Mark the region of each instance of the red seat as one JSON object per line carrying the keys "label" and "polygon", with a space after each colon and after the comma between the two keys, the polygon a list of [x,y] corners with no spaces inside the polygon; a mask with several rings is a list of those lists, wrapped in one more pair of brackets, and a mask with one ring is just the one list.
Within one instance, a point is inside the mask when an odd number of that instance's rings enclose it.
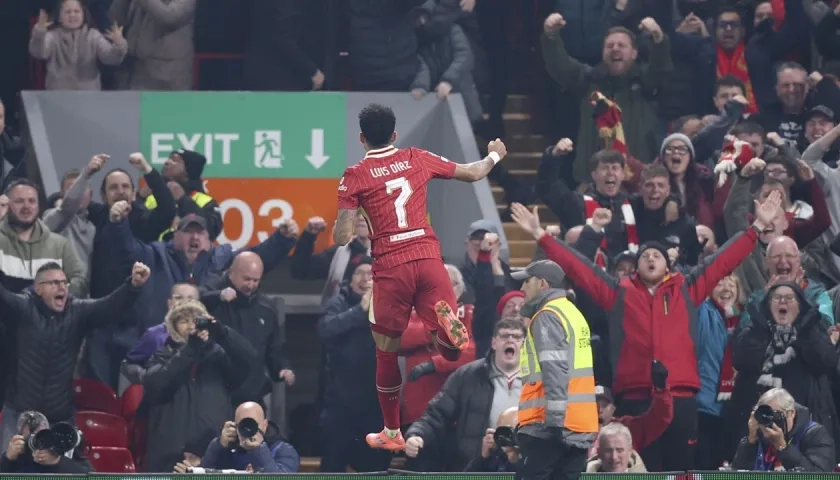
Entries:
{"label": "red seat", "polygon": [[124,391],[122,397],[120,398],[121,406],[121,414],[124,419],[130,423],[135,417],[143,397],[143,386],[139,384],[132,384]]}
{"label": "red seat", "polygon": [[89,449],[89,460],[97,473],[136,473],[136,468],[131,453],[126,448],[118,448],[110,447],[96,446]]}
{"label": "red seat", "polygon": [[121,415],[121,405],[116,393],[109,386],[97,381],[89,379],[73,379],[74,404],[77,410],[99,411],[116,415]]}
{"label": "red seat", "polygon": [[85,440],[88,445],[121,448],[128,448],[128,424],[122,417],[102,412],[92,411],[80,411],[76,413],[76,423],[78,428],[83,432]]}

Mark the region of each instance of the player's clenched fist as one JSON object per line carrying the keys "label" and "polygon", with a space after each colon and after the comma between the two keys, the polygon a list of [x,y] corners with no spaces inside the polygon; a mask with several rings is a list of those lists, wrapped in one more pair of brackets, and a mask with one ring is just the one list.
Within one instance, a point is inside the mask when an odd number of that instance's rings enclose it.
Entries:
{"label": "player's clenched fist", "polygon": [[558,13],[553,13],[548,16],[544,22],[544,31],[547,35],[552,36],[556,34],[561,29],[567,24],[563,16]]}
{"label": "player's clenched fist", "polygon": [[321,217],[316,216],[309,219],[305,228],[305,231],[314,235],[316,235],[322,232],[326,229],[327,225],[326,221]]}
{"label": "player's clenched fist", "polygon": [[495,152],[501,157],[499,158],[504,158],[507,152],[506,147],[502,140],[498,138],[488,143],[488,153]]}
{"label": "player's clenched fist", "polygon": [[131,210],[131,204],[126,201],[122,200],[121,201],[115,202],[112,206],[109,213],[110,221],[116,223],[126,219],[129,214]]}

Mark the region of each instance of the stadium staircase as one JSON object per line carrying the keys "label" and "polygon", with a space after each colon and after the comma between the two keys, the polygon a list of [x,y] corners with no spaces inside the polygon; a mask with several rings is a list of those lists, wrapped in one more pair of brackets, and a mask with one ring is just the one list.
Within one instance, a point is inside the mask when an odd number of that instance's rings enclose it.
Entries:
{"label": "stadium staircase", "polygon": [[[539,160],[549,141],[542,135],[534,133],[540,131],[532,123],[532,113],[531,96],[523,94],[510,94],[508,98],[503,119],[505,124],[506,134],[505,142],[508,149],[508,155],[502,163],[524,186],[531,187],[535,184]],[[515,222],[504,222],[504,228],[510,251],[510,259],[509,263],[511,267],[523,267],[529,264],[536,247],[535,241],[521,230]],[[499,214],[503,218],[508,206],[504,202],[504,192],[500,186],[492,185],[492,190]],[[546,207],[540,203],[539,208],[540,218],[544,226],[558,224],[556,216]]]}

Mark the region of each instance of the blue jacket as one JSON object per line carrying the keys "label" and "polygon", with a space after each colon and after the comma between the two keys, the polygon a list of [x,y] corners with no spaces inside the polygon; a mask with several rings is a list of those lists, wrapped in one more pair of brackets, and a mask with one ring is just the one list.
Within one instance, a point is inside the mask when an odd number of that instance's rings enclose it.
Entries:
{"label": "blue jacket", "polygon": [[[810,304],[816,306],[821,314],[822,322],[825,330],[835,324],[833,304],[823,284],[818,281],[809,279],[806,287],[804,291],[806,299]],[[738,328],[739,331],[752,325],[752,323],[749,312],[751,306],[759,311],[766,294],[765,290],[761,289],[753,292],[750,296],[739,319]]]}
{"label": "blue jacket", "polygon": [[277,427],[270,423],[266,435],[266,439],[259,448],[250,451],[234,450],[222,446],[217,438],[211,441],[201,461],[201,467],[213,469],[233,469],[244,471],[250,465],[255,473],[297,473],[300,465],[300,457],[295,448],[280,437]]}
{"label": "blue jacket", "polygon": [[721,366],[726,348],[730,340],[724,318],[711,300],[707,300],[700,305],[698,311],[697,334],[695,342],[698,359],[698,370],[701,386],[695,397],[698,404],[698,411],[709,415],[720,416],[724,404],[717,399],[719,387]]}
{"label": "blue jacket", "polygon": [[167,311],[167,299],[174,284],[182,282],[192,283],[200,287],[228,268],[239,251],[252,251],[261,257],[266,272],[276,268],[294,246],[295,239],[284,237],[278,229],[265,241],[256,246],[234,251],[231,245],[212,246],[208,252],[201,252],[193,265],[188,265],[183,254],[174,250],[173,241],[144,243],[134,237],[128,222],[124,220],[120,222],[109,222],[104,228],[111,251],[111,257],[113,262],[142,262],[151,268],[151,276],[134,307],[133,314],[136,323],[133,328],[120,331],[115,337],[115,342],[123,346],[128,350],[134,346],[142,333],[150,327],[160,324]]}

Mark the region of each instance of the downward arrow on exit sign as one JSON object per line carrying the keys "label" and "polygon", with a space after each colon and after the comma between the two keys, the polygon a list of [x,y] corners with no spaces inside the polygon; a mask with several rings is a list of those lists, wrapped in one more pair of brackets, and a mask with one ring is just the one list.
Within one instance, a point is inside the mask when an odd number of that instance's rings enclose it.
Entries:
{"label": "downward arrow on exit sign", "polygon": [[307,161],[316,169],[320,168],[328,161],[330,157],[324,154],[324,129],[311,129],[311,143],[310,154],[306,156]]}

